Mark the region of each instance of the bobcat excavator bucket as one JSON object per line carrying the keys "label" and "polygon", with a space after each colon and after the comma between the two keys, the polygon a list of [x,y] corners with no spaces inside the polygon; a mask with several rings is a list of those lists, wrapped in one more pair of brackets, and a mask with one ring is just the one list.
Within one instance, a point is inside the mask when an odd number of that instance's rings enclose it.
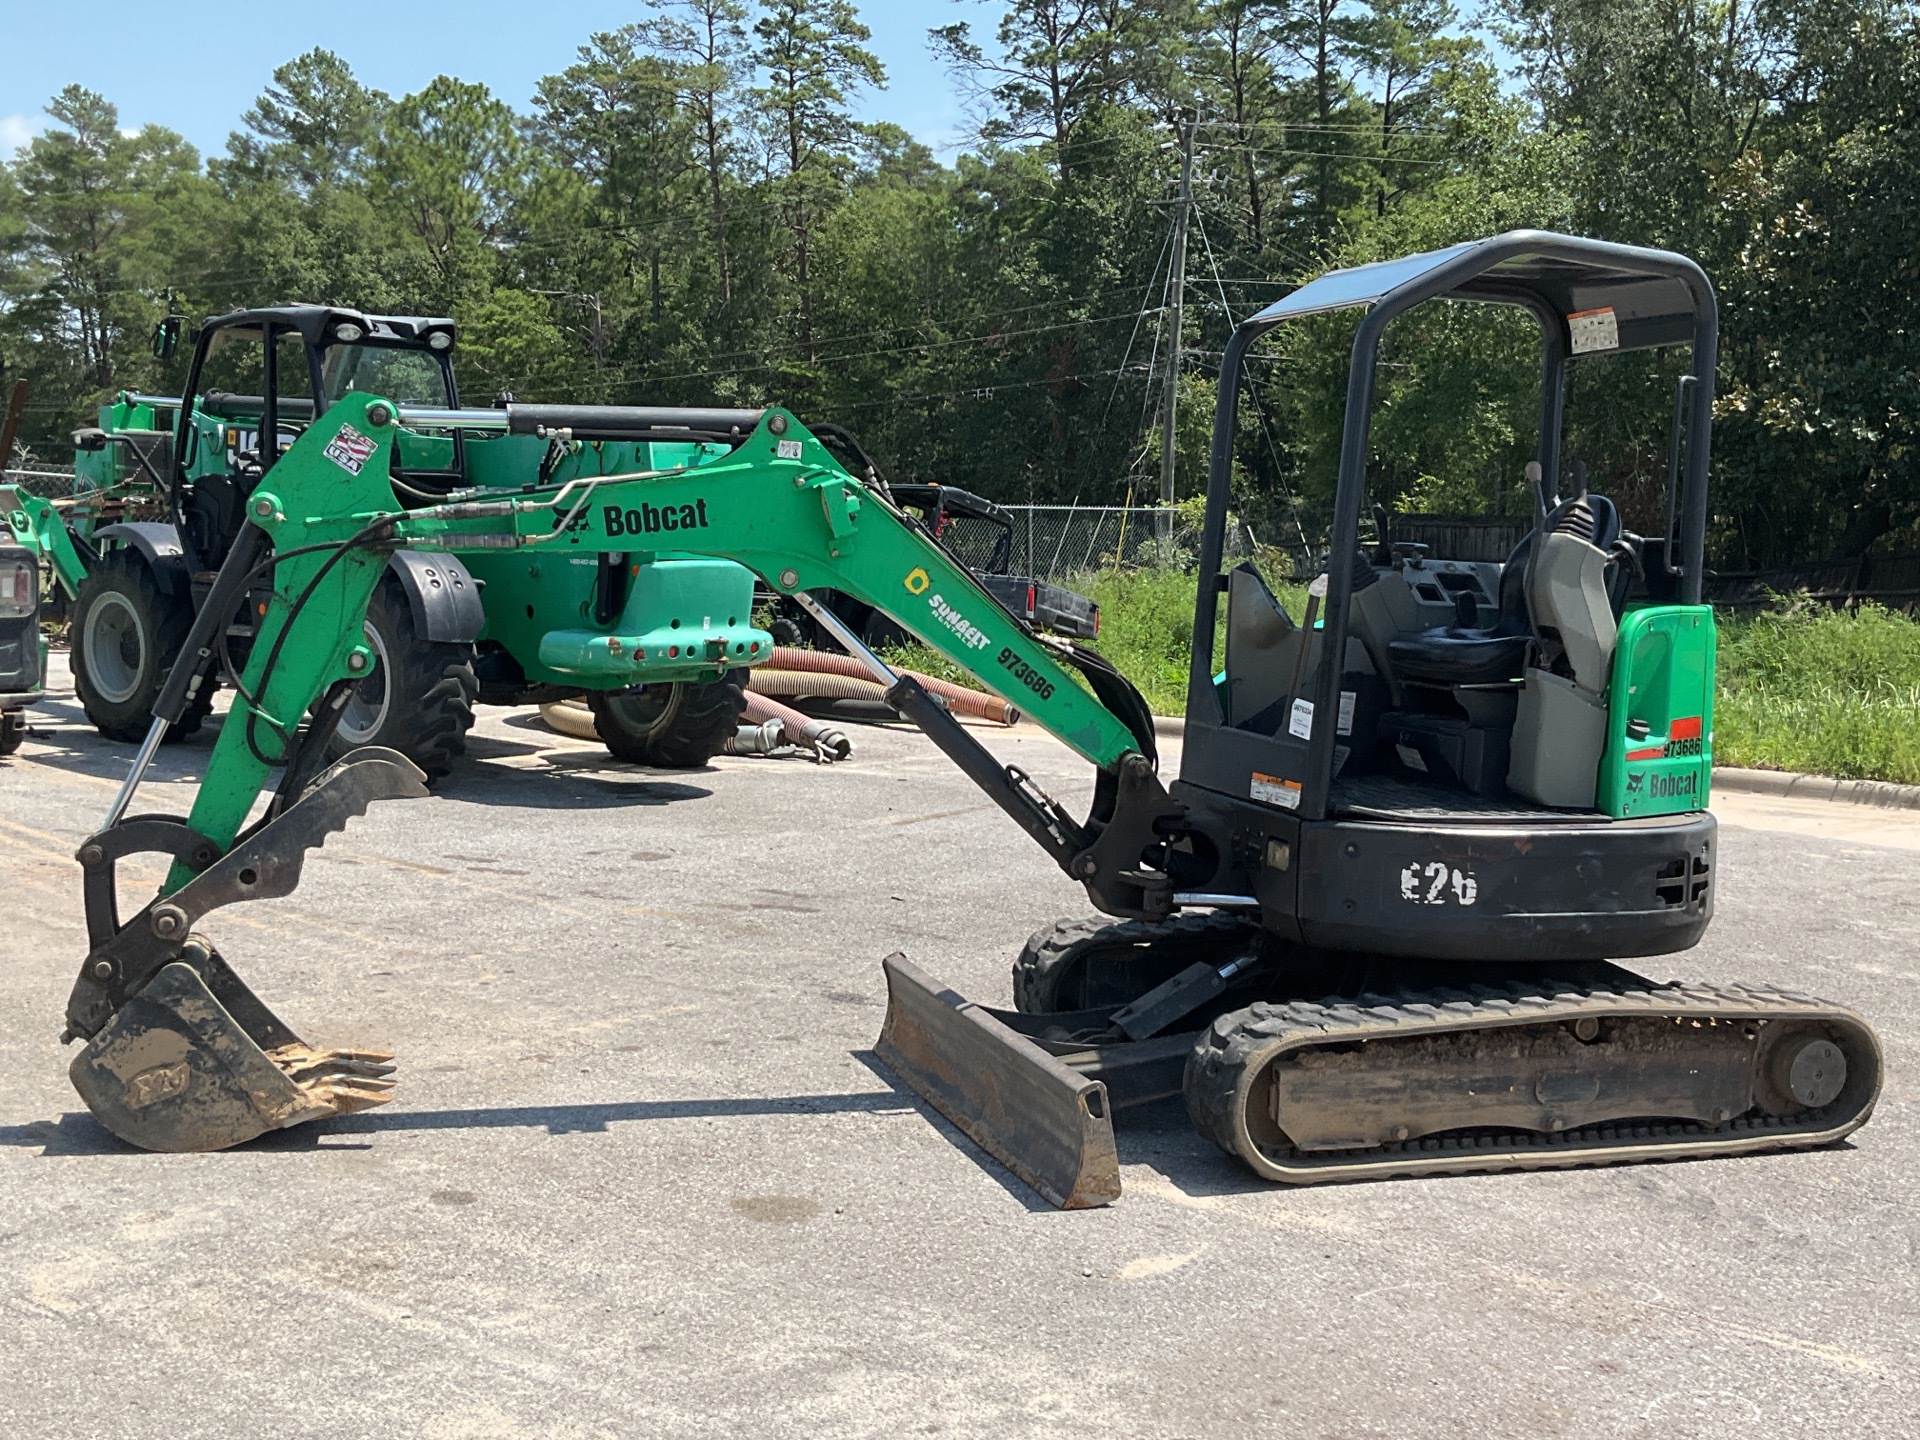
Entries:
{"label": "bobcat excavator bucket", "polygon": [[[96,1118],[121,1140],[153,1152],[226,1149],[274,1129],[367,1108],[389,1099],[392,1055],[377,1051],[319,1049],[306,1044],[238,979],[194,923],[223,904],[289,895],[298,884],[306,853],[376,800],[425,795],[423,774],[396,752],[367,748],[352,753],[317,779],[301,798],[245,836],[224,856],[183,822],[167,816],[130,817],[92,837],[80,848],[92,948],[69,1000],[67,1037],[89,1040],[69,1069],[74,1086]],[[121,925],[115,912],[114,864],[127,854],[164,852],[198,874]]]}
{"label": "bobcat excavator bucket", "polygon": [[882,961],[890,994],[876,1053],[881,1060],[935,1109],[1050,1202],[1066,1210],[1102,1206],[1119,1199],[1121,1185],[1107,1085],[1078,1073],[990,1012],[940,985],[897,953]]}

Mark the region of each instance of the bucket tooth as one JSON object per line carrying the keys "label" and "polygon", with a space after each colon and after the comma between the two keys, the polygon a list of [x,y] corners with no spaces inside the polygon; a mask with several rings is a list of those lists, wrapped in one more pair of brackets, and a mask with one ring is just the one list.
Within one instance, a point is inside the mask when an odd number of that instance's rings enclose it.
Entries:
{"label": "bucket tooth", "polygon": [[288,1045],[269,1051],[269,1056],[296,1083],[343,1079],[378,1080],[393,1073],[395,1066],[391,1052],[352,1050],[321,1050],[303,1045]]}
{"label": "bucket tooth", "polygon": [[158,896],[134,919],[122,925],[113,909],[112,860],[142,848],[116,848],[111,829],[82,847],[81,860],[88,867],[89,936],[96,940],[69,999],[67,1037],[90,1041],[69,1067],[71,1081],[96,1118],[115,1135],[141,1149],[206,1152],[242,1143],[270,1130],[368,1108],[391,1098],[392,1053],[365,1049],[323,1049],[306,1044],[244,984],[193,923],[227,904],[288,895],[297,887],[307,854],[378,800],[424,795],[422,772],[395,751],[363,746],[319,777],[289,808],[247,835],[178,889]]}
{"label": "bucket tooth", "polygon": [[365,1109],[390,1099],[392,1068],[383,1052],[319,1050],[296,1041],[265,1050],[219,1001],[193,966],[178,961],[163,967],[149,984],[123,1004],[76,1058],[69,1071],[74,1086],[97,1119],[116,1136],[139,1148],[157,1151],[204,1151],[228,1148],[275,1129]]}

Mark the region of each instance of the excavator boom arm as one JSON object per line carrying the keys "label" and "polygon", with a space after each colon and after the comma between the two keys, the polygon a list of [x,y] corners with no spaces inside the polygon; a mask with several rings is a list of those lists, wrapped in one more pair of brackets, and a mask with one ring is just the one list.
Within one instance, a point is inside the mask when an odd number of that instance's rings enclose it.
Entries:
{"label": "excavator boom arm", "polygon": [[[783,594],[835,588],[883,610],[1110,775],[1139,772],[1144,738],[1082,686],[1041,642],[912,521],[852,475],[788,412],[768,409],[753,434],[726,456],[693,467],[519,490],[471,492],[426,509],[403,511],[386,480],[397,412],[385,401],[352,394],[311,426],[262,479],[247,502],[255,540],[236,546],[228,566],[271,567],[274,588],[188,823],[223,850],[234,842],[276,764],[285,760],[296,726],[332,687],[367,675],[373,658],[360,638],[365,608],[390,550],[516,551],[533,570],[619,553],[637,562],[659,553],[699,553],[736,560]],[[689,624],[684,644],[719,670],[754,662]],[[621,647],[635,641],[582,624],[547,636],[556,648]],[[996,796],[1018,818],[1042,804]],[[1053,847],[1063,864],[1084,838],[1077,834]],[[167,888],[185,884],[191,872],[177,865]]]}

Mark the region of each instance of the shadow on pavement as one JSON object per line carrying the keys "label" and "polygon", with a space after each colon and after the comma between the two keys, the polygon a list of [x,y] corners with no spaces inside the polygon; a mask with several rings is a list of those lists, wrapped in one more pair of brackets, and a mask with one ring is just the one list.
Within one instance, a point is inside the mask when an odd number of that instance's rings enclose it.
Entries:
{"label": "shadow on pavement", "polygon": [[890,1109],[912,1109],[918,1112],[934,1130],[970,1159],[985,1173],[1032,1213],[1053,1213],[1057,1208],[975,1142],[917,1093],[903,1083],[873,1050],[851,1052],[853,1058],[862,1064],[892,1091]]}
{"label": "shadow on pavement", "polygon": [[[56,696],[40,701],[29,712],[28,742],[37,748],[19,757],[28,763],[117,783],[123,780],[139,746],[105,739],[94,730],[76,699]],[[147,774],[154,783],[197,781],[202,777],[223,717],[214,714],[191,738],[163,744]]]}
{"label": "shadow on pavement", "polygon": [[[842,1094],[615,1102],[591,1104],[470,1108],[414,1111],[381,1108],[276,1132],[237,1148],[248,1151],[313,1150],[333,1137],[411,1131],[538,1128],[554,1135],[605,1133],[615,1123],[684,1119],[850,1113],[901,1113],[913,1107],[909,1099],[891,1092],[851,1092]],[[147,1153],[118,1139],[85,1112],[68,1112],[57,1119],[0,1127],[0,1147],[40,1148],[44,1157],[131,1156]]]}
{"label": "shadow on pavement", "polygon": [[[542,1106],[514,1106],[411,1111],[384,1107],[266,1135],[237,1149],[242,1152],[310,1152],[318,1149],[355,1148],[339,1144],[343,1137],[440,1130],[543,1129],[550,1135],[605,1134],[613,1124],[669,1120],[827,1114],[902,1114],[914,1110],[1030,1212],[1052,1212],[1054,1207],[983,1151],[903,1084],[870,1051],[852,1054],[888,1086],[887,1090],[790,1096],[639,1101]],[[146,1153],[119,1140],[85,1112],[68,1112],[57,1119],[0,1127],[0,1147],[39,1148],[42,1158],[131,1157]]]}
{"label": "shadow on pavement", "polygon": [[[434,796],[489,806],[507,806],[543,809],[583,809],[658,806],[711,798],[712,790],[678,781],[652,779],[651,772],[633,769],[630,778],[609,778],[605,762],[594,766],[549,765],[535,770],[503,766],[462,767],[434,786]],[[589,769],[602,773],[577,773]]]}

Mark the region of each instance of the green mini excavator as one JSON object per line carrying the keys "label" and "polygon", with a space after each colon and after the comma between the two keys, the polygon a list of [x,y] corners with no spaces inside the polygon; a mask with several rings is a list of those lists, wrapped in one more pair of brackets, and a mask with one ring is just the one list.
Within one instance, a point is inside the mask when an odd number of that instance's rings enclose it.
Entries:
{"label": "green mini excavator", "polygon": [[[1869,1024],[1844,1007],[1780,988],[1654,982],[1623,964],[1691,948],[1712,918],[1716,852],[1709,812],[1714,629],[1701,589],[1717,316],[1707,277],[1684,256],[1524,231],[1320,277],[1240,325],[1225,352],[1214,432],[1185,732],[1177,779],[1162,781],[1148,709],[1125,679],[1083,643],[1033,633],[897,506],[783,408],[750,413],[722,443],[668,467],[408,498],[392,485],[389,448],[415,417],[392,398],[350,391],[263,455],[243,502],[246,517],[155,706],[151,732],[102,829],[80,847],[90,945],[67,1010],[74,1084],[107,1129],[149,1150],[210,1150],[388,1098],[391,1056],[310,1047],[246,988],[199,926],[223,905],[292,892],[308,851],[375,800],[422,794],[419,772],[394,752],[365,747],[327,763],[344,702],[373,665],[361,619],[395,549],[613,570],[662,546],[736,561],[803,605],[889,688],[889,698],[1111,917],[1041,930],[1016,960],[1013,1008],[972,1005],[896,954],[883,961],[891,999],[876,1053],[928,1102],[1058,1205],[1100,1205],[1119,1194],[1114,1111],[1180,1094],[1199,1129],[1262,1176],[1292,1183],[1747,1153],[1829,1144],[1865,1123],[1881,1087],[1881,1050]],[[1380,337],[1397,315],[1436,299],[1518,306],[1539,321],[1543,359],[1533,527],[1503,564],[1459,561],[1362,541],[1369,420]],[[1358,310],[1328,561],[1298,622],[1248,565],[1220,573],[1238,389],[1249,346],[1289,320]],[[1568,364],[1647,347],[1681,347],[1691,360],[1676,397],[1666,534],[1638,538],[1560,455]],[[1020,707],[1096,768],[1090,813],[1077,818],[870,651],[809,593],[828,588],[885,612]],[[235,697],[187,818],[129,813],[146,760],[220,665]],[[115,912],[115,862],[141,851],[172,859],[159,894],[131,919]],[[659,644],[586,605],[559,642],[596,655]],[[268,593],[244,664],[225,655],[221,621],[259,583]],[[728,638],[690,627],[674,642],[721,666]],[[675,420],[605,411],[595,433]],[[1652,603],[1628,602],[1636,568],[1654,581]]]}

